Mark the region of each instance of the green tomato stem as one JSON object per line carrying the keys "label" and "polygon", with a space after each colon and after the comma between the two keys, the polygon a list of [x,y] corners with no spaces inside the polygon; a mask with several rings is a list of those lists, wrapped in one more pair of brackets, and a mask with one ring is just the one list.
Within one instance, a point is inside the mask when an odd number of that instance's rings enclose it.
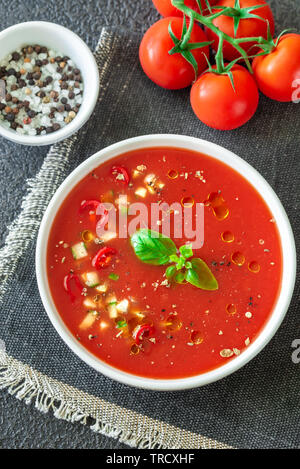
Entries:
{"label": "green tomato stem", "polygon": [[217,69],[218,74],[219,73],[223,73],[224,71],[223,51],[223,47],[224,39],[222,35],[219,39],[218,51],[217,52],[215,57]]}
{"label": "green tomato stem", "polygon": [[[225,40],[230,44],[239,52],[241,56],[244,60],[250,73],[254,73],[253,72],[248,56],[246,52],[240,45],[240,43],[252,41],[262,45],[266,41],[263,37],[249,38],[233,38],[222,31],[217,27],[213,24],[213,20],[219,16],[226,14],[228,11],[232,16],[234,13],[232,8],[225,9],[218,12],[209,16],[204,16],[200,14],[188,7],[184,4],[184,0],[172,0],[172,5],[181,11],[185,15],[190,17],[190,21],[195,20],[197,21],[209,29],[217,35],[219,39],[219,45],[224,43]],[[219,66],[220,68],[224,58],[220,58],[223,52],[219,46],[216,57],[217,65],[217,70]]]}
{"label": "green tomato stem", "polygon": [[180,48],[184,50],[186,47],[190,39],[190,38],[194,24],[194,18],[192,17],[190,17],[190,23],[188,29],[181,42]]}

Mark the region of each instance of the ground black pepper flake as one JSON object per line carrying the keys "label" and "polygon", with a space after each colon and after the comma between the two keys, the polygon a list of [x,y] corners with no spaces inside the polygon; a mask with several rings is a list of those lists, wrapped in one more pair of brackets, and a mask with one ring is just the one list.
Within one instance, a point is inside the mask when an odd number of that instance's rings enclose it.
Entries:
{"label": "ground black pepper flake", "polygon": [[53,130],[56,131],[60,129],[61,128],[60,124],[56,123],[54,123],[53,126]]}
{"label": "ground black pepper flake", "polygon": [[15,62],[19,60],[20,58],[20,54],[18,52],[14,52],[12,55],[12,60],[16,61]]}
{"label": "ground black pepper flake", "polygon": [[11,122],[12,121],[14,121],[15,117],[14,113],[9,113],[6,115],[6,119]]}

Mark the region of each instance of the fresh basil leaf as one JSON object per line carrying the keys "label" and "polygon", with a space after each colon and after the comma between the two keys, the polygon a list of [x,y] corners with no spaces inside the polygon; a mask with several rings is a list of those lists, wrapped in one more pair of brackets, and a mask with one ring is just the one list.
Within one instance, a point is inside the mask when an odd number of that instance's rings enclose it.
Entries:
{"label": "fresh basil leaf", "polygon": [[178,263],[180,259],[180,257],[175,254],[171,255],[169,257],[170,262]]}
{"label": "fresh basil leaf", "polygon": [[185,274],[182,272],[178,272],[174,277],[175,282],[180,284],[184,282],[185,280]]}
{"label": "fresh basil leaf", "polygon": [[166,270],[165,274],[166,274],[167,279],[171,279],[174,275],[176,272],[176,268],[173,264],[172,266],[169,266]]}
{"label": "fresh basil leaf", "polygon": [[180,252],[185,259],[187,259],[193,256],[193,251],[191,245],[184,245],[179,248],[179,250]]}
{"label": "fresh basil leaf", "polygon": [[176,267],[177,270],[181,270],[185,265],[185,260],[182,256],[178,261]]}
{"label": "fresh basil leaf", "polygon": [[177,249],[173,241],[169,238],[157,232],[147,229],[141,229],[134,233],[131,238],[131,244],[137,256],[142,262],[154,265],[162,265],[166,264],[170,262],[170,256],[176,254]]}
{"label": "fresh basil leaf", "polygon": [[195,286],[204,290],[218,290],[218,283],[216,279],[207,265],[204,261],[198,258],[195,258],[190,261],[193,267],[186,271],[185,276],[186,281]]}

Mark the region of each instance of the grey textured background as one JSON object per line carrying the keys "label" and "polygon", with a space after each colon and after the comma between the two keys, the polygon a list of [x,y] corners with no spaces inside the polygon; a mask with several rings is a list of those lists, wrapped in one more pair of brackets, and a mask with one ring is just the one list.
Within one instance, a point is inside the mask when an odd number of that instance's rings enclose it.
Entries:
{"label": "grey textured background", "polygon": [[[150,0],[140,1],[82,1],[78,0],[57,2],[41,0],[37,2],[31,1],[24,2],[18,1],[10,2],[6,0],[0,2],[1,29],[18,22],[36,19],[55,21],[69,27],[79,34],[91,47],[95,46],[102,26],[115,26],[119,25],[139,31],[143,29],[158,17],[153,8]],[[79,425],[75,425],[56,420],[51,414],[43,415],[19,402],[15,398],[8,396],[5,392],[0,394],[0,447],[11,448],[29,447],[34,448],[58,447],[73,448],[116,448],[122,446],[116,442],[99,435],[95,435],[88,429]],[[0,196],[1,212],[0,216],[1,236],[0,247],[6,235],[6,226],[14,219],[20,208],[20,204],[26,179],[35,175],[40,167],[47,152],[47,148],[34,149],[22,147],[0,140]],[[300,6],[298,0],[274,0],[270,2],[273,7],[276,19],[280,27],[299,27]],[[280,175],[273,175],[272,179],[276,181]]]}
{"label": "grey textured background", "polygon": [[[63,25],[73,30],[94,50],[103,26],[120,26],[135,30],[144,29],[159,18],[150,0],[80,0],[14,0],[0,0],[0,20],[1,30],[20,22],[36,20],[52,21]],[[84,426],[57,420],[51,413],[45,415],[17,400],[6,392],[0,392],[0,448],[120,448],[127,447],[116,441],[94,433]],[[2,247],[7,231],[7,227],[14,219],[19,212],[25,180],[35,175],[39,169],[48,151],[48,147],[41,148],[23,147],[7,142],[0,137],[0,247]]]}

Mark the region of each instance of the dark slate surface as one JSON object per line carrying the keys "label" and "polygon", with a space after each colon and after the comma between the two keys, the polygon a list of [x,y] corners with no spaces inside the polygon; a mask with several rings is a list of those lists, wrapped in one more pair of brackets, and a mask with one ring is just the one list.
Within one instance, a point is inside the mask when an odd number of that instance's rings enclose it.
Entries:
{"label": "dark slate surface", "polygon": [[[144,29],[146,25],[151,23],[158,17],[153,8],[150,0],[138,1],[133,0],[125,2],[121,0],[106,1],[102,0],[85,1],[79,0],[63,1],[41,0],[37,2],[29,0],[25,2],[17,0],[13,1],[13,9],[9,0],[2,0],[0,7],[1,29],[18,22],[32,20],[48,20],[63,24],[78,33],[91,47],[95,46],[102,26],[119,25],[136,30]],[[59,421],[50,414],[43,415],[33,408],[22,403],[2,392],[0,396],[0,447],[9,448],[49,448],[114,448],[123,447],[119,443],[99,435],[94,435],[88,428]],[[47,148],[26,148],[6,142],[0,139],[0,243],[1,247],[6,234],[6,226],[14,219],[20,208],[20,204],[26,179],[35,175],[40,167],[47,152]],[[270,2],[274,9],[276,19],[279,23],[281,28],[289,26],[299,27],[299,5],[298,0],[274,0]]]}

